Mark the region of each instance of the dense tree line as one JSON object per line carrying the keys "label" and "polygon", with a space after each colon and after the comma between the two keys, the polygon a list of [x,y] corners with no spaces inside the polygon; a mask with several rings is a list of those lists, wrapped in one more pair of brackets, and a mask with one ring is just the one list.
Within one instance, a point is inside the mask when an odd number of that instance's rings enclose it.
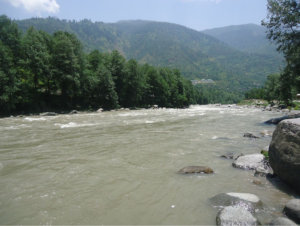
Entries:
{"label": "dense tree line", "polygon": [[84,53],[82,43],[72,34],[66,31],[56,31],[51,35],[47,32],[30,27],[23,36],[19,27],[6,16],[0,16],[0,103],[1,115],[11,113],[15,111],[36,112],[63,109],[97,109],[101,107],[105,109],[115,109],[121,107],[145,107],[156,104],[162,107],[183,107],[195,103],[195,94],[191,81],[182,77],[179,70],[152,66],[148,64],[141,65],[134,59],[127,61],[116,49],[110,53],[103,53],[96,50],[89,53]]}
{"label": "dense tree line", "polygon": [[273,75],[269,76],[264,89],[267,90],[267,98],[281,100],[288,104],[295,98],[295,94],[300,91],[300,15],[300,4],[299,0],[268,0],[268,15],[267,19],[261,23],[268,28],[267,38],[278,46],[277,50],[284,54],[285,62],[285,66],[279,75]]}

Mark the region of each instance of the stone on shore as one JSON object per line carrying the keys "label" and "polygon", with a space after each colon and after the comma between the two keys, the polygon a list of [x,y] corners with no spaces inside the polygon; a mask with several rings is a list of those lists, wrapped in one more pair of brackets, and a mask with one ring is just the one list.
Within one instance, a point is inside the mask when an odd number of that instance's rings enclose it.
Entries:
{"label": "stone on shore", "polygon": [[204,166],[188,166],[183,168],[178,171],[180,173],[186,174],[197,173],[201,173],[210,174],[214,172],[210,167]]}
{"label": "stone on shore", "polygon": [[300,119],[291,119],[289,120],[284,120],[277,126],[272,139],[269,150],[269,159],[270,165],[276,175],[288,184],[294,188],[300,193],[300,182],[299,178],[300,172]]}
{"label": "stone on shore", "polygon": [[289,219],[293,220],[295,223],[300,224],[300,199],[291,199],[286,205],[283,211]]}
{"label": "stone on shore", "polygon": [[244,209],[240,207],[234,206],[229,206],[227,207],[226,207],[219,212],[216,218],[216,224],[219,225],[223,226],[236,225],[255,226],[260,224],[258,221],[251,213]]}
{"label": "stone on shore", "polygon": [[102,113],[103,109],[101,108],[100,107],[97,111],[97,113]]}
{"label": "stone on shore", "polygon": [[246,170],[255,170],[259,167],[263,167],[264,165],[263,161],[264,161],[265,158],[264,155],[260,154],[250,154],[252,155],[247,155],[241,156],[234,162],[232,164],[233,167]]}
{"label": "stone on shore", "polygon": [[222,193],[215,196],[210,199],[212,203],[213,206],[223,207],[226,206],[239,206],[243,208],[248,211],[253,212],[256,210],[254,209],[258,207],[263,204],[262,203],[260,199],[256,195],[245,193]]}
{"label": "stone on shore", "polygon": [[279,225],[277,226],[282,225],[287,225],[292,226],[297,225],[296,223],[288,219],[288,218],[279,217],[277,218],[272,220],[269,225]]}

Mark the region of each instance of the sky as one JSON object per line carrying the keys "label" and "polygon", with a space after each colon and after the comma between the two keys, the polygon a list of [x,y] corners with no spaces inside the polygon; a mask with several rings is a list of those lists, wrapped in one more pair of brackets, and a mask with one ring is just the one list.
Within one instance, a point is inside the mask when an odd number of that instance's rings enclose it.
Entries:
{"label": "sky", "polygon": [[0,0],[0,15],[4,14],[13,19],[26,19],[34,17],[56,17],[60,19],[74,20],[79,21],[83,19],[89,19],[94,22],[99,21],[107,23],[113,23],[122,20],[136,20],[136,19],[167,22],[178,24],[200,31],[203,30],[232,25],[249,24],[249,23],[258,24],[267,16],[267,0]]}

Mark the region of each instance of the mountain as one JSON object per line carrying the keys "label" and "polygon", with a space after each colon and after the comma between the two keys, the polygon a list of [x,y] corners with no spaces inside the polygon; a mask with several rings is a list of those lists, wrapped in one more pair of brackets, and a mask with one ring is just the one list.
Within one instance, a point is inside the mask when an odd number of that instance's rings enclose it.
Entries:
{"label": "mountain", "polygon": [[278,72],[278,67],[282,62],[281,58],[271,54],[254,52],[248,53],[240,51],[210,35],[179,25],[169,23],[137,20],[133,21],[122,21],[115,23],[92,22],[86,19],[78,22],[74,21],[61,20],[49,17],[45,19],[37,18],[15,21],[24,33],[31,26],[52,33],[58,30],[62,30],[75,33],[78,38],[84,45],[85,50],[89,52],[95,48],[103,52],[110,52],[115,49],[117,50],[128,59],[134,58],[141,63],[148,63],[155,66],[177,68],[181,70],[183,76],[190,79],[211,79],[216,82],[210,85],[218,89],[226,89],[232,92],[236,92],[249,89],[263,83],[269,74]]}
{"label": "mountain", "polygon": [[280,55],[276,50],[276,46],[270,43],[266,37],[266,33],[267,29],[263,26],[258,25],[254,24],[247,24],[243,25],[236,25],[217,28],[201,31],[204,33],[210,35],[231,46],[237,49],[245,52],[265,54]]}

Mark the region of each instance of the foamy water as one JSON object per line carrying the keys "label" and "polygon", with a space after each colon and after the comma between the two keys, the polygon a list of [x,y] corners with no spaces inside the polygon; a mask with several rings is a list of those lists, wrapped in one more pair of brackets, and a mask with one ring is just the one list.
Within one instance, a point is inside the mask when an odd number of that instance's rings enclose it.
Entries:
{"label": "foamy water", "polygon": [[[274,130],[275,126],[263,124],[267,119],[278,116],[281,114],[251,109],[236,109],[231,107],[193,106],[187,109],[144,110],[120,112],[111,112],[71,115],[61,115],[54,117],[5,118],[0,120],[1,143],[0,148],[0,223],[4,224],[93,225],[163,225],[208,225],[215,224],[215,219],[218,209],[213,207],[209,201],[210,197],[223,192],[237,192],[250,193],[259,196],[265,205],[265,211],[267,215],[282,209],[292,194],[284,185],[277,181],[273,182],[262,179],[264,186],[257,186],[252,183],[254,172],[235,169],[231,165],[233,161],[218,157],[230,153],[235,155],[259,153],[261,148],[268,146],[272,138],[264,138],[253,140],[243,137],[244,132],[251,132],[257,135],[264,130]],[[192,175],[181,175],[176,172],[183,167],[189,165],[200,165],[209,166],[215,171],[213,175],[198,174]]]}

